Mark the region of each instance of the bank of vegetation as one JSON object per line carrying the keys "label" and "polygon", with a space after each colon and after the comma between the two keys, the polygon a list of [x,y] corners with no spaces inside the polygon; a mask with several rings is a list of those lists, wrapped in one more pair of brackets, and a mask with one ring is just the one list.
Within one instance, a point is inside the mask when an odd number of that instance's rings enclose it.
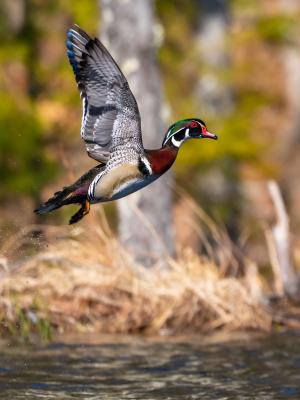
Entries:
{"label": "bank of vegetation", "polygon": [[[271,268],[262,275],[254,262],[242,255],[222,229],[216,224],[188,197],[184,201],[185,208],[190,207],[192,217],[198,228],[197,235],[201,236],[203,247],[202,255],[197,254],[187,246],[178,250],[176,258],[165,257],[162,264],[148,268],[135,265],[131,257],[121,245],[109,228],[102,210],[98,215],[97,223],[87,229],[76,227],[65,228],[54,226],[31,226],[5,242],[2,249],[8,258],[1,258],[2,266],[0,285],[0,311],[1,331],[2,335],[29,337],[35,333],[48,340],[53,333],[134,333],[171,335],[186,333],[205,333],[217,330],[261,330],[267,332],[273,329],[288,328],[300,328],[298,310],[295,304],[277,292],[275,275]],[[15,254],[24,254],[21,259]]]}

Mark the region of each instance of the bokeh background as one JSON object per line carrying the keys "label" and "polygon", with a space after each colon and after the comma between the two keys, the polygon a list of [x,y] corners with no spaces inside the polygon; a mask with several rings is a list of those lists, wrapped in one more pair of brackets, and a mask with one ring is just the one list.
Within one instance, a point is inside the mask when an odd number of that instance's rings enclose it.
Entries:
{"label": "bokeh background", "polygon": [[[293,264],[300,265],[300,201],[299,159],[300,139],[300,2],[296,0],[227,1],[181,0],[158,0],[151,3],[155,18],[153,26],[158,65],[163,89],[164,104],[161,111],[166,127],[175,120],[196,116],[206,121],[209,129],[219,135],[218,143],[186,143],[181,150],[175,166],[174,211],[176,249],[190,247],[197,252],[201,247],[201,240],[188,220],[188,211],[175,188],[187,193],[226,230],[237,246],[263,270],[271,262],[264,231],[274,223],[276,215],[267,182],[271,179],[278,182],[289,215]],[[0,13],[0,165],[1,243],[25,226],[36,224],[64,225],[72,211],[63,210],[43,219],[34,215],[32,210],[61,186],[69,182],[94,164],[86,155],[79,134],[81,119],[81,104],[72,72],[65,53],[65,34],[70,25],[75,22],[84,28],[92,36],[101,36],[101,0],[2,0]],[[110,225],[115,228],[117,224],[115,205],[108,205],[105,209]],[[93,219],[87,219],[86,225],[94,223],[96,210]],[[113,21],[116,26],[123,21]]]}
{"label": "bokeh background", "polygon": [[[207,210],[227,226],[232,235],[259,235],[257,226],[272,213],[265,182],[271,178],[279,182],[287,204],[295,240],[299,229],[299,143],[300,105],[299,2],[295,0],[233,1],[166,1],[152,3],[155,17],[154,26],[157,50],[157,57],[165,99],[163,110],[165,127],[175,120],[195,115],[205,120],[212,131],[219,133],[219,143],[186,144],[180,152],[175,168],[176,182],[185,189]],[[0,118],[1,186],[0,190],[2,234],[37,221],[31,210],[62,184],[81,173],[92,164],[87,158],[80,138],[81,106],[73,75],[65,54],[65,33],[71,23],[76,22],[93,35],[101,35],[101,1],[72,1],[4,0],[1,9],[1,23]],[[70,211],[63,211],[51,216],[51,222],[63,223]]]}

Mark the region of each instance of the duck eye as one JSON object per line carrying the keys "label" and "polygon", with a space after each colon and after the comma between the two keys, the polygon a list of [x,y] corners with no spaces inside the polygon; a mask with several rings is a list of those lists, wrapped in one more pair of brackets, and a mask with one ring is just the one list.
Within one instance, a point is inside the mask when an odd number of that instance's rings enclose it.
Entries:
{"label": "duck eye", "polygon": [[193,128],[197,128],[198,126],[197,122],[193,121],[190,123],[190,127]]}

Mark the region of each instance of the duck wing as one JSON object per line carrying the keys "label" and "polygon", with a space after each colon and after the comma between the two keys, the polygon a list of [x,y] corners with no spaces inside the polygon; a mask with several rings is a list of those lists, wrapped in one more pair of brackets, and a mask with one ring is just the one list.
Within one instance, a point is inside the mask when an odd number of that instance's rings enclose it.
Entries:
{"label": "duck wing", "polygon": [[143,149],[141,132],[140,115],[135,98],[130,89],[127,81],[117,64],[104,46],[97,38],[92,39],[78,25],[73,25],[67,32],[67,54],[74,72],[83,103],[83,110],[81,130],[81,136],[85,142],[87,153],[95,160],[106,163],[116,146],[121,146],[125,143],[132,143],[140,149]]}

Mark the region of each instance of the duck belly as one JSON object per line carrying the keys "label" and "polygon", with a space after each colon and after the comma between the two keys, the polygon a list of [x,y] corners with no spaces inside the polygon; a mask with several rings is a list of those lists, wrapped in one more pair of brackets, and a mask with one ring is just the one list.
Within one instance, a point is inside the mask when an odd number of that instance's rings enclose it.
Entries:
{"label": "duck belly", "polygon": [[110,199],[108,200],[117,200],[124,197],[129,195],[139,190],[148,185],[154,181],[158,178],[158,176],[152,175],[146,177],[142,179],[138,179],[134,178],[122,183],[121,185],[114,190]]}
{"label": "duck belly", "polygon": [[148,185],[158,178],[160,175],[152,175],[144,176],[135,164],[123,164],[122,165],[101,176],[100,179],[96,179],[91,200],[92,203],[104,202],[119,199],[128,195]]}

